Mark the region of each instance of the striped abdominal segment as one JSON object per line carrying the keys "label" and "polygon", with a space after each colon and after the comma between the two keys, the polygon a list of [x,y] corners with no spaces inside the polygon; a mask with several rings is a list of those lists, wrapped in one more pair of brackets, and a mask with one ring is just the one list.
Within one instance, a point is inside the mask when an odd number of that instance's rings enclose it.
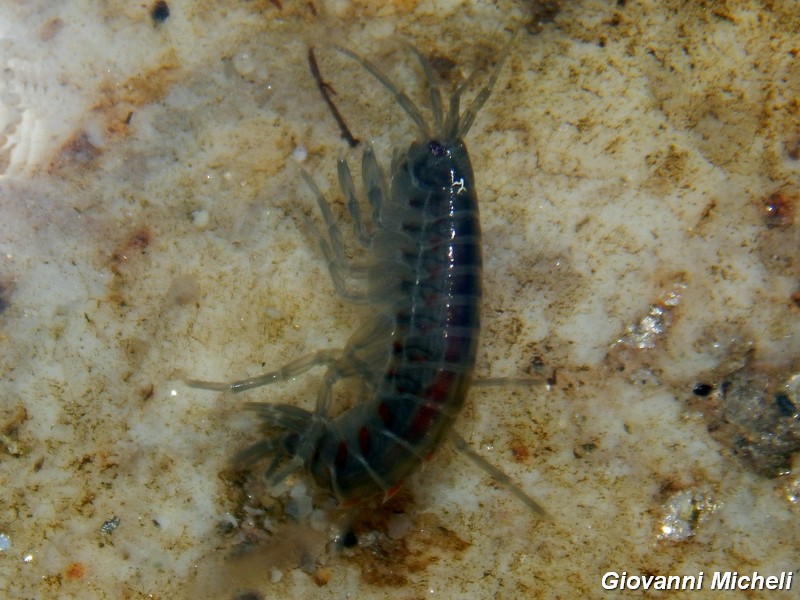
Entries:
{"label": "striped abdominal segment", "polygon": [[336,496],[344,503],[351,499],[362,499],[381,491],[386,498],[423,462],[429,458],[456,416],[448,402],[457,394],[462,397],[466,392],[466,379],[463,374],[442,369],[434,374],[430,383],[419,396],[402,389],[408,389],[401,384],[395,393],[385,397],[376,406],[360,405],[348,411],[332,422],[329,432],[323,439],[311,467],[318,484],[332,488]]}
{"label": "striped abdominal segment", "polygon": [[[424,226],[417,237],[417,251],[404,253],[410,271],[418,273],[408,295],[391,306],[394,323],[391,354],[374,397],[335,419],[311,468],[319,482],[331,484],[340,498],[359,496],[376,487],[386,495],[428,458],[441,441],[464,402],[474,364],[479,330],[479,314],[481,257],[476,207],[465,210],[464,203],[474,201],[474,195],[459,198],[459,216],[449,221],[450,237],[430,244],[432,236]],[[432,204],[448,207],[452,204],[429,194],[426,209]],[[441,219],[429,220],[430,228],[441,230]],[[471,234],[464,239],[460,234],[462,228]]]}

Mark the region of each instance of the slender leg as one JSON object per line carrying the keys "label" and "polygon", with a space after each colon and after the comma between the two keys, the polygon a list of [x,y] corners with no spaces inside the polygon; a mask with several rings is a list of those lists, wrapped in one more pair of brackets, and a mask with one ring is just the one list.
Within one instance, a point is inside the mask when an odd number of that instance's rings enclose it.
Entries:
{"label": "slender leg", "polygon": [[331,365],[340,360],[342,356],[342,350],[336,349],[329,349],[307,355],[276,370],[246,379],[230,382],[214,382],[198,380],[186,380],[186,384],[190,387],[215,391],[229,391],[236,393],[277,382],[285,381],[305,372],[316,366]]}
{"label": "slender leg", "polygon": [[[344,246],[339,228],[336,225],[327,202],[314,181],[306,172],[300,172],[314,194],[327,232],[327,238],[310,219],[303,217],[315,237],[316,237],[326,262],[337,293],[345,299],[361,304],[369,303],[372,301],[366,291],[353,291],[348,289],[347,280],[361,280],[362,284],[368,273],[368,267],[363,265],[355,265],[348,262],[344,253]],[[340,172],[340,177],[344,175]]]}
{"label": "slender leg", "polygon": [[364,189],[373,212],[373,223],[380,228],[381,225],[381,209],[388,199],[388,190],[389,188],[386,177],[381,168],[374,154],[374,150],[370,144],[364,149],[362,157],[362,180]]}
{"label": "slender leg", "polygon": [[525,504],[529,508],[539,516],[545,518],[549,518],[549,515],[542,505],[524,492],[521,488],[514,483],[508,475],[487,461],[469,447],[466,441],[456,431],[450,430],[449,437],[455,448],[486,473],[499,484],[508,490]]}
{"label": "slender leg", "polygon": [[394,321],[393,316],[386,312],[382,312],[365,321],[349,338],[343,352],[344,357],[365,380],[372,381],[375,371],[382,372],[385,367],[385,359],[391,347],[391,335]]}
{"label": "slender leg", "polygon": [[495,386],[516,385],[531,386],[546,385],[550,387],[551,383],[548,377],[534,375],[529,377],[511,377],[473,378],[470,383],[474,386]]}
{"label": "slender leg", "polygon": [[[280,442],[279,438],[270,438],[256,443],[237,453],[233,459],[233,463],[243,468],[248,468],[258,462],[263,458],[277,451],[280,447]],[[282,453],[277,453],[276,459],[282,456]]]}
{"label": "slender leg", "polygon": [[348,210],[353,220],[353,228],[355,236],[363,248],[370,248],[372,241],[372,236],[366,233],[362,219],[361,211],[351,172],[347,163],[344,159],[339,159],[337,162],[338,175],[340,188],[346,200]]}

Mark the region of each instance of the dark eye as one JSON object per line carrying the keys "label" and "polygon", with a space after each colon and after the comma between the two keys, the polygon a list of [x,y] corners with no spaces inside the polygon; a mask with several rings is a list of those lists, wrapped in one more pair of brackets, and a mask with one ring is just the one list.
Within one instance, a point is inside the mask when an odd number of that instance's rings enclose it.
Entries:
{"label": "dark eye", "polygon": [[446,148],[440,143],[437,141],[431,140],[428,145],[429,150],[432,155],[438,157],[444,156],[447,152]]}

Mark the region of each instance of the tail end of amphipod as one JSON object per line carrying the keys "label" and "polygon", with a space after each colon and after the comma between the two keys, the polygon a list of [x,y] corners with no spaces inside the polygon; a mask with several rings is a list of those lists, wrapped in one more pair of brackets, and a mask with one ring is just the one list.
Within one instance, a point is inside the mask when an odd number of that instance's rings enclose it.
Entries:
{"label": "tail end of amphipod", "polygon": [[521,501],[533,512],[540,518],[546,520],[551,520],[550,514],[546,510],[541,503],[527,494],[505,473],[487,461],[481,456],[469,447],[466,441],[455,431],[451,430],[449,434],[449,438],[457,450],[490,476],[499,484]]}

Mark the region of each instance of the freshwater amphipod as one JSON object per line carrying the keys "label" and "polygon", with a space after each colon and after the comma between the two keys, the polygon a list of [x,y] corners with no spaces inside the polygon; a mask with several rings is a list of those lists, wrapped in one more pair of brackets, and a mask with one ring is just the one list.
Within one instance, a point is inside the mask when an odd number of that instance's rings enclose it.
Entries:
{"label": "freshwater amphipod", "polygon": [[[370,316],[341,349],[322,350],[299,359],[275,371],[229,383],[188,380],[189,386],[211,390],[240,392],[296,376],[318,365],[327,368],[313,412],[287,404],[251,403],[246,406],[283,434],[254,443],[235,458],[246,467],[272,456],[265,476],[275,484],[302,467],[344,506],[378,494],[391,498],[405,479],[427,459],[448,434],[471,385],[479,336],[482,264],[481,233],[475,181],[464,139],[480,110],[490,96],[510,46],[509,41],[484,86],[463,112],[459,104],[466,82],[455,90],[446,107],[427,58],[412,48],[426,76],[432,122],[428,124],[416,104],[370,61],[344,48],[337,49],[357,62],[385,87],[416,126],[417,138],[404,150],[397,152],[387,179],[370,147],[363,152],[361,179],[372,213],[371,226],[364,224],[351,172],[344,159],[338,162],[338,178],[364,258],[356,264],[346,259],[341,235],[323,195],[310,176],[302,174],[317,200],[324,224],[322,231],[311,223],[337,291],[347,299],[368,305]],[[359,378],[361,395],[351,408],[331,418],[332,385],[345,378]],[[498,471],[467,449],[466,453],[537,512],[543,510]],[[465,443],[452,434],[463,451]]]}

